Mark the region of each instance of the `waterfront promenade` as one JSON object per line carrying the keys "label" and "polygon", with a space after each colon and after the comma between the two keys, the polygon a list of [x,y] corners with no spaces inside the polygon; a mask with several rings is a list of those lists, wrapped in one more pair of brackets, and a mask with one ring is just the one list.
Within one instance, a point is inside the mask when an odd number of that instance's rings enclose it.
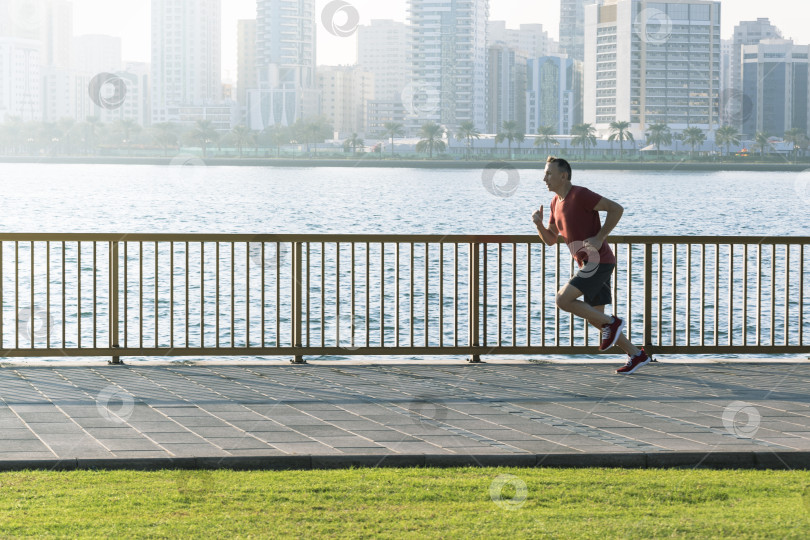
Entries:
{"label": "waterfront promenade", "polygon": [[630,377],[613,374],[618,362],[532,362],[496,359],[477,365],[450,360],[397,363],[365,359],[350,361],[311,360],[305,365],[290,365],[280,361],[250,362],[150,363],[104,366],[70,363],[4,363],[0,369],[0,469],[146,468],[181,467],[292,468],[459,465],[810,468],[810,362],[804,356],[792,362],[724,362],[680,363],[663,361],[648,365]]}

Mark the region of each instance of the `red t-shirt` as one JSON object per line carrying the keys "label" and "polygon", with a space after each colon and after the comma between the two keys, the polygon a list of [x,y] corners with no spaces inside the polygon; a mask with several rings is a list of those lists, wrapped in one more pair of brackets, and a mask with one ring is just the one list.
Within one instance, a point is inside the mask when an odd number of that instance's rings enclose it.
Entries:
{"label": "red t-shirt", "polygon": [[[603,197],[586,188],[579,186],[573,186],[562,201],[556,194],[551,202],[551,214],[549,226],[555,224],[560,234],[564,237],[568,246],[580,267],[584,265],[589,259],[587,251],[583,246],[583,241],[596,236],[602,227],[599,213],[593,209]],[[616,264],[616,259],[608,243],[604,242],[598,251],[598,262]]]}

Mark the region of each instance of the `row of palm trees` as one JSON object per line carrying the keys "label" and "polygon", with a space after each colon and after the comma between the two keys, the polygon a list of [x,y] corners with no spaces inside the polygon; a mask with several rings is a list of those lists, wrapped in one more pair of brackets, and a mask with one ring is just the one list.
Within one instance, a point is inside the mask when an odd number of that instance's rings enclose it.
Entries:
{"label": "row of palm trees", "polygon": [[170,149],[176,149],[181,144],[200,147],[204,158],[212,146],[226,145],[236,147],[241,157],[246,148],[253,147],[258,151],[258,146],[276,146],[279,155],[282,146],[290,144],[305,144],[309,153],[311,146],[332,136],[332,124],[324,118],[316,118],[297,122],[291,126],[277,126],[258,132],[241,125],[225,132],[216,129],[215,125],[210,119],[198,120],[190,129],[171,123],[157,123],[146,130],[133,119],[121,119],[105,125],[97,116],[88,117],[82,122],[67,118],[54,122],[23,122],[20,118],[8,116],[0,127],[0,153],[11,154],[34,154],[43,151],[52,155],[94,154],[102,147],[133,149],[158,146],[167,156]]}
{"label": "row of palm trees", "polygon": [[[662,123],[650,125],[645,133],[647,143],[656,146],[657,157],[660,158],[661,146],[668,146],[677,140],[690,147],[690,153],[694,158],[695,150],[707,141],[707,134],[699,127],[688,127],[680,133],[674,134],[669,126]],[[442,139],[446,132],[445,128],[432,122],[423,125],[420,134],[420,139],[416,147],[417,152],[428,152],[431,158],[434,151],[444,151],[446,146]],[[583,151],[583,159],[587,159],[588,147],[595,147],[597,143],[596,130],[592,124],[580,123],[571,127],[571,146],[581,146]],[[715,144],[726,149],[726,155],[730,155],[732,146],[741,146],[743,136],[735,126],[725,125],[715,130]],[[525,139],[525,135],[514,121],[504,121],[494,140],[496,145],[506,141],[508,145],[508,152],[511,157],[513,142],[523,143]],[[624,142],[636,142],[630,129],[631,123],[626,121],[614,121],[609,126],[609,142],[619,142],[620,158],[624,158]],[[480,139],[481,134],[469,120],[460,124],[455,134],[455,138],[466,143],[465,155],[469,160],[474,140]],[[551,146],[559,146],[554,126],[539,126],[533,143],[535,147],[543,147],[547,156],[550,152]],[[802,129],[794,128],[784,133],[783,140],[792,145],[794,153],[808,146],[810,142]],[[764,156],[765,151],[771,144],[771,135],[765,132],[757,132],[754,139],[756,147],[760,149],[760,155]],[[403,136],[404,130],[402,124],[390,123],[385,125],[386,136],[391,138],[393,152],[394,136]]]}

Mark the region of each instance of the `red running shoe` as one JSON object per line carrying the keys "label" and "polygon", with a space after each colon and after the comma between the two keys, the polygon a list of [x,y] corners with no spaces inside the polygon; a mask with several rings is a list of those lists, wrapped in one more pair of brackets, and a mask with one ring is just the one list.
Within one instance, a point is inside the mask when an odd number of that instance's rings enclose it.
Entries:
{"label": "red running shoe", "polygon": [[622,331],[624,324],[623,320],[615,316],[613,318],[613,322],[602,326],[601,333],[601,340],[599,348],[600,351],[604,351],[612,347],[613,347]]}
{"label": "red running shoe", "polygon": [[642,348],[640,353],[635,356],[627,361],[626,365],[616,370],[616,373],[621,374],[632,374],[640,367],[650,363],[651,359]]}

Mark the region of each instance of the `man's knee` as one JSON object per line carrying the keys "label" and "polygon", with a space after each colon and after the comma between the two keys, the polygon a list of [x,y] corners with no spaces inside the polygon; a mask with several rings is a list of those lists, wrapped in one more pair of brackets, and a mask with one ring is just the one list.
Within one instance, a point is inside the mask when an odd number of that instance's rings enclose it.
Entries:
{"label": "man's knee", "polygon": [[558,291],[555,298],[556,307],[565,311],[570,311],[571,304],[582,294],[575,287],[567,286]]}

